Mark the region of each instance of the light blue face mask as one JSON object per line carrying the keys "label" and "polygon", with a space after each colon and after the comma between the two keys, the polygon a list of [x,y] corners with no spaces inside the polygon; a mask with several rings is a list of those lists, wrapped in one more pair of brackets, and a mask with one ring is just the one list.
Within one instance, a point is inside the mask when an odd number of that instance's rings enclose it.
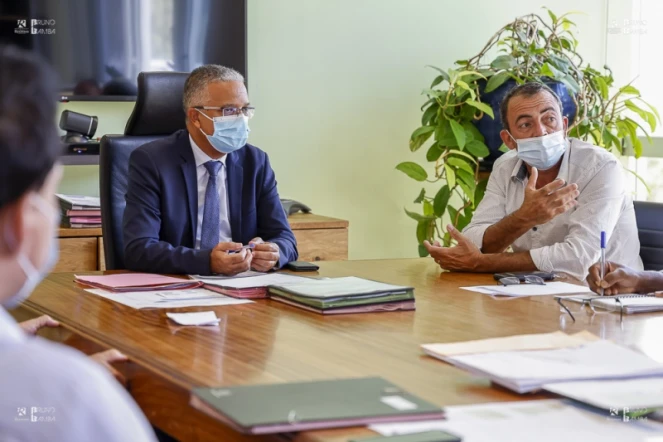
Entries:
{"label": "light blue face mask", "polygon": [[539,170],[546,170],[555,166],[566,151],[568,142],[564,136],[564,131],[560,130],[543,136],[516,140],[509,132],[507,132],[518,146],[517,155],[520,159],[532,167],[536,167]]}
{"label": "light blue face mask", "polygon": [[[15,308],[28,298],[35,288],[50,272],[58,261],[59,253],[59,242],[54,237],[51,241],[51,246],[49,250],[49,255],[42,265],[40,269],[37,269],[27,256],[21,251],[17,258],[18,263],[26,276],[26,280],[16,294],[2,303],[3,307],[10,309]],[[35,206],[49,221],[53,228],[52,236],[55,237],[55,229],[59,226],[60,220],[60,213],[56,210],[38,194],[35,194],[33,202]]]}
{"label": "light blue face mask", "polygon": [[213,118],[209,117],[199,110],[198,111],[205,117],[213,121],[214,125],[214,133],[208,136],[200,127],[199,129],[207,138],[212,146],[218,151],[225,154],[231,153],[243,147],[247,142],[250,130],[248,126],[248,117],[243,115],[235,116],[225,116]]}

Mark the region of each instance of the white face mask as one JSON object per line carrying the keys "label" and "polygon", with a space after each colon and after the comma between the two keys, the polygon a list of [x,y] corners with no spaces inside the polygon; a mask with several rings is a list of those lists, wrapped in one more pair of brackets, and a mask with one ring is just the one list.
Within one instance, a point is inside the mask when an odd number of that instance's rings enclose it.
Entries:
{"label": "white face mask", "polygon": [[[37,269],[27,256],[23,252],[19,252],[17,260],[26,277],[25,282],[15,295],[2,302],[3,307],[10,309],[15,308],[28,298],[34,289],[50,272],[57,262],[59,255],[59,244],[57,240],[53,238],[47,259],[43,264],[40,269]],[[47,202],[39,195],[36,194],[32,202],[36,207],[49,221],[53,228],[53,237],[60,220],[60,214]]]}
{"label": "white face mask", "polygon": [[546,170],[555,166],[566,151],[568,142],[564,135],[564,131],[562,130],[543,136],[516,140],[507,130],[508,135],[516,142],[518,147],[517,152],[518,157],[532,167],[536,167],[539,170]]}

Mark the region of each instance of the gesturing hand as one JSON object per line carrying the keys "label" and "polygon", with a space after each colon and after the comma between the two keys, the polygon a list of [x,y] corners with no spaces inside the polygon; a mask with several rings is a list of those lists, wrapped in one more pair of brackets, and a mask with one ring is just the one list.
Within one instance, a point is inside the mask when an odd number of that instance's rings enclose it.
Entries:
{"label": "gesturing hand", "polygon": [[576,183],[567,185],[563,180],[558,178],[540,189],[536,189],[536,184],[538,177],[538,170],[532,166],[528,183],[525,189],[524,200],[522,205],[516,214],[520,217],[535,225],[545,224],[552,219],[577,205],[576,199],[579,194],[578,188]]}
{"label": "gesturing hand", "polygon": [[424,240],[424,245],[430,254],[439,265],[443,269],[455,271],[477,271],[480,267],[484,255],[481,252],[473,243],[452,226],[448,224],[447,229],[450,234],[457,242],[456,247],[442,247],[438,241],[433,244]]}

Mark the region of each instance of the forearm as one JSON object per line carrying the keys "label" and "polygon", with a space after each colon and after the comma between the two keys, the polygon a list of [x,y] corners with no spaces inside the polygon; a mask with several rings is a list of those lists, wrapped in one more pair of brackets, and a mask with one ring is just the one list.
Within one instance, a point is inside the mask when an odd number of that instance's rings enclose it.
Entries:
{"label": "forearm", "polygon": [[663,272],[649,271],[641,271],[638,276],[638,281],[636,287],[637,292],[642,293],[648,293],[658,291],[663,291]]}
{"label": "forearm", "polygon": [[483,254],[474,271],[481,273],[512,272],[517,271],[533,271],[538,270],[531,257],[529,252],[505,253]]}
{"label": "forearm", "polygon": [[502,253],[515,241],[527,232],[533,226],[532,221],[522,216],[516,211],[488,228],[484,234],[481,250],[486,254],[497,254]]}

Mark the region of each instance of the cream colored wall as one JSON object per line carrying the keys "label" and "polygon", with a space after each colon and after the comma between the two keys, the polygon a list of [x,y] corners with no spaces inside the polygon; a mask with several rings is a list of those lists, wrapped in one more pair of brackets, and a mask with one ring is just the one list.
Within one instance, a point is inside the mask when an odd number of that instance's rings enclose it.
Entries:
{"label": "cream colored wall", "polygon": [[[498,2],[487,0],[468,2],[435,0],[250,0],[248,13],[249,93],[257,112],[251,123],[250,141],[268,152],[277,175],[281,196],[300,200],[310,205],[316,213],[344,218],[350,220],[350,259],[416,257],[414,224],[402,211],[417,195],[421,186],[394,169],[399,162],[423,157],[409,153],[407,142],[420,117],[419,107],[424,101],[420,93],[432,81],[433,73],[426,65],[449,67],[454,61],[476,53],[500,26],[516,16],[532,12],[545,13],[537,1],[517,0]],[[602,66],[605,55],[606,21],[606,0],[556,0],[547,4],[558,14],[579,9],[585,13],[574,18],[578,26],[581,53],[594,65]],[[99,133],[121,133],[132,106],[125,103],[68,104],[69,109],[100,115]],[[97,195],[97,170],[92,167],[67,168],[61,190]]]}

